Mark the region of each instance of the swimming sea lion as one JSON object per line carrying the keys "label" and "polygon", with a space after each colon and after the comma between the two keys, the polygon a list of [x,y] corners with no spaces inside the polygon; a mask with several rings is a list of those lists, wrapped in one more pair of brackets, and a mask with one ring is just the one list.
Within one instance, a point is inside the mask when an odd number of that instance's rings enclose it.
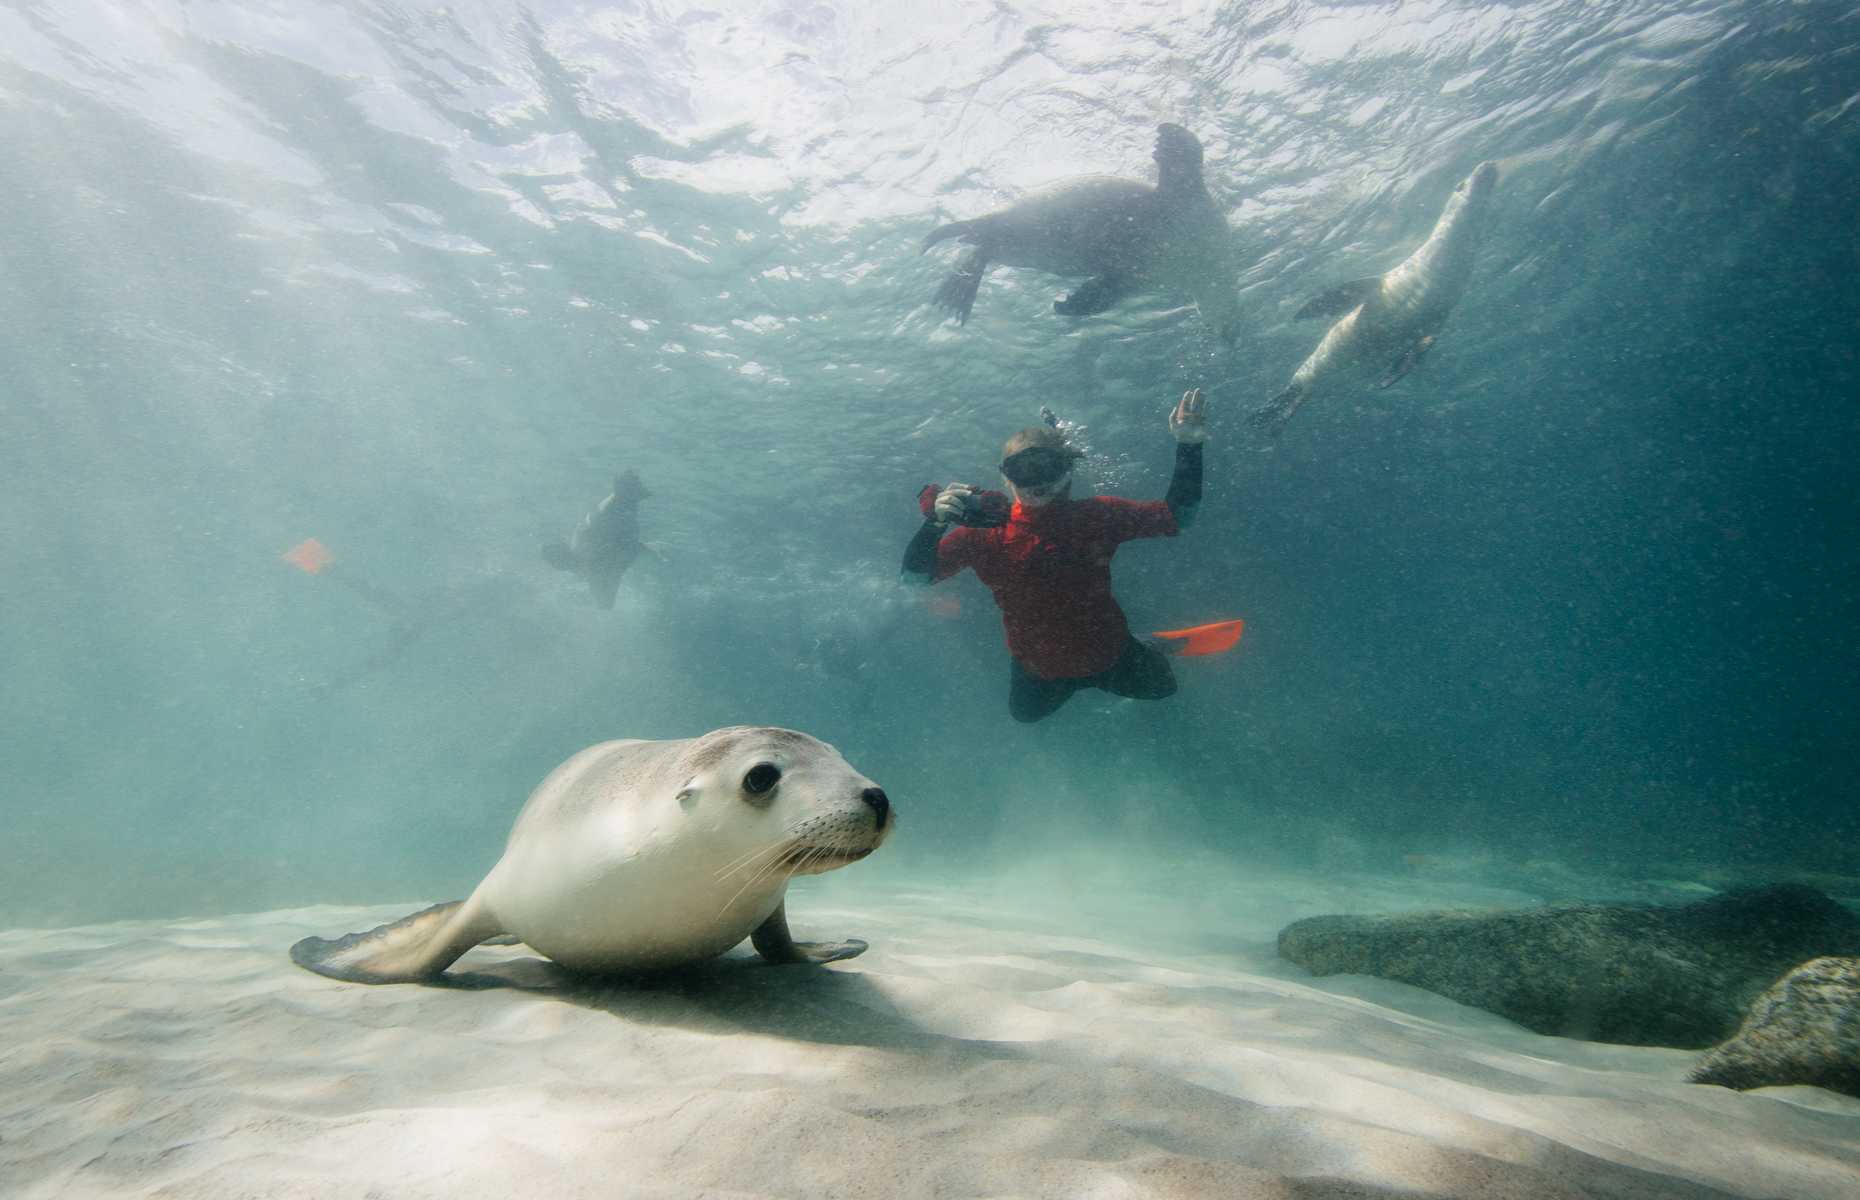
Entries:
{"label": "swimming sea lion", "polygon": [[629,469],[615,477],[612,492],[588,513],[569,540],[549,543],[541,548],[545,561],[558,569],[574,573],[587,581],[596,603],[605,610],[614,608],[620,579],[642,550],[637,504],[648,495],[636,471]]}
{"label": "swimming sea lion", "polygon": [[1483,162],[1455,187],[1428,239],[1404,261],[1386,273],[1338,285],[1315,297],[1295,314],[1295,319],[1341,316],[1295,372],[1289,385],[1249,418],[1255,426],[1277,433],[1319,385],[1363,382],[1373,376],[1377,388],[1387,388],[1409,373],[1435,342],[1449,314],[1465,290],[1486,225],[1499,172],[1492,162]]}
{"label": "swimming sea lion", "polygon": [[1007,208],[982,217],[939,226],[925,238],[924,249],[953,236],[975,247],[939,290],[935,301],[966,323],[983,276],[994,263],[1091,278],[1054,304],[1055,313],[1077,317],[1103,312],[1134,292],[1152,290],[1184,293],[1193,298],[1202,317],[1230,344],[1237,333],[1238,303],[1228,227],[1202,180],[1203,150],[1197,138],[1180,124],[1159,124],[1153,157],[1159,170],[1156,186],[1107,176],[1089,176],[1050,186]]}
{"label": "swimming sea lion", "polygon": [[866,942],[798,943],[789,935],[784,908],[785,885],[796,874],[817,874],[860,860],[882,844],[893,825],[886,793],[852,768],[833,748],[803,733],[773,727],[722,728],[692,740],[614,740],[582,750],[551,772],[534,791],[516,819],[502,856],[467,899],[440,904],[370,931],[330,940],[308,936],[291,947],[292,961],[322,975],[358,983],[432,982],[472,946],[507,933],[572,971],[664,969],[715,957],[748,938],[770,963],[834,961],[863,952]]}

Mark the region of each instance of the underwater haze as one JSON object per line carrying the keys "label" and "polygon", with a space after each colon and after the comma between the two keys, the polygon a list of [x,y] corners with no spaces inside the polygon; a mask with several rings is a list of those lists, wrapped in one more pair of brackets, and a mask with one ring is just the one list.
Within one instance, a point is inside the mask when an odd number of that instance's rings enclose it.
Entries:
{"label": "underwater haze", "polygon": [[[828,740],[891,795],[899,836],[858,873],[908,875],[1073,853],[1163,861],[1184,850],[1358,872],[1453,861],[1504,876],[1541,862],[1623,878],[1853,874],[1860,826],[1860,13],[1849,3],[1525,0],[1517,3],[624,3],[312,0],[7,0],[0,8],[0,549],[6,565],[0,739],[7,775],[0,927],[464,895],[492,861],[527,791],[572,751],[609,737],[679,738],[738,722],[789,725]],[[999,443],[1050,405],[1086,452],[1082,489],[1154,500],[1170,479],[1169,406],[1191,386],[1208,395],[1207,494],[1191,531],[1122,550],[1115,588],[1138,632],[1244,616],[1235,651],[1176,663],[1180,692],[1154,704],[1086,692],[1037,727],[1011,722],[999,615],[973,576],[924,592],[898,580],[925,482],[995,483]],[[1159,122],[1193,130],[1232,239],[1241,332],[1227,347],[1183,296],[1150,292],[1080,320],[1051,311],[1076,280],[996,266],[964,326],[930,303],[956,257],[923,236],[1071,175],[1148,177]],[[1324,331],[1292,314],[1319,290],[1393,267],[1426,237],[1454,185],[1485,159],[1502,173],[1468,292],[1424,363],[1395,386],[1315,399],[1274,439],[1248,425]],[[541,558],[632,467],[645,482],[643,557],[607,611]],[[312,574],[282,556],[314,537],[335,561]]]}

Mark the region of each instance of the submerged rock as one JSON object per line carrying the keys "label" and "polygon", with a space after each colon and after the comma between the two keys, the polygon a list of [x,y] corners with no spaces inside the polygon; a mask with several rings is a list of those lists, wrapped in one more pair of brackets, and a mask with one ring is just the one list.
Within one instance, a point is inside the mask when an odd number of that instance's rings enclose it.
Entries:
{"label": "submerged rock", "polygon": [[1860,919],[1814,889],[1794,884],[1741,890],[1679,907],[1576,904],[1517,911],[1449,911],[1380,916],[1323,916],[1299,920],[1280,931],[1279,953],[1316,974],[1359,973],[1408,983],[1505,1017],[1535,1032],[1615,1043],[1704,1048],[1728,1038],[1753,1000],[1778,976],[1806,960],[1828,955],[1860,955]]}
{"label": "submerged rock", "polygon": [[1860,1098],[1860,957],[1824,957],[1797,966],[1760,996],[1734,1036],[1705,1055],[1689,1077],[1693,1082],[1739,1089],[1794,1084],[1814,1085]]}

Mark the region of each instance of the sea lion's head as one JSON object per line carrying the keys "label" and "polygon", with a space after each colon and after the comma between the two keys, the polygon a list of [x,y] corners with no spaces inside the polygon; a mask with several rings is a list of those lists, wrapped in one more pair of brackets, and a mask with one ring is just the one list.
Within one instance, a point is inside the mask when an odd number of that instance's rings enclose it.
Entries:
{"label": "sea lion's head", "polygon": [[1456,192],[1464,192],[1469,200],[1482,200],[1489,196],[1496,186],[1499,174],[1497,166],[1492,161],[1483,161],[1456,187]]}
{"label": "sea lion's head", "polygon": [[1199,186],[1202,180],[1204,150],[1198,138],[1184,127],[1173,122],[1158,125],[1153,157],[1158,169],[1158,190],[1171,190],[1184,186]]}
{"label": "sea lion's head", "polygon": [[1486,161],[1481,163],[1455,187],[1442,211],[1440,224],[1476,229],[1480,227],[1490,209],[1490,201],[1495,192],[1499,172],[1494,162]]}
{"label": "sea lion's head", "polygon": [[895,823],[885,791],[859,773],[831,746],[801,732],[773,727],[741,726],[716,730],[693,741],[677,766],[683,781],[676,800],[689,818],[707,826],[739,856],[745,875],[820,873],[861,860],[884,842]]}
{"label": "sea lion's head", "polygon": [[630,468],[616,475],[613,487],[613,494],[616,499],[625,502],[635,502],[644,498],[650,494],[644,486],[636,469]]}

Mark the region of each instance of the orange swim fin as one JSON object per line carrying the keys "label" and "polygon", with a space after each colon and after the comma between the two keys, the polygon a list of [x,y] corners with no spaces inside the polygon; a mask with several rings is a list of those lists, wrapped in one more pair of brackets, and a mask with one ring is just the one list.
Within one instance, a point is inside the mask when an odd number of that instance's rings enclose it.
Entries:
{"label": "orange swim fin", "polygon": [[1244,626],[1244,620],[1233,619],[1176,630],[1154,632],[1155,637],[1175,640],[1183,643],[1174,651],[1181,656],[1195,656],[1219,654],[1231,649],[1240,639]]}
{"label": "orange swim fin", "polygon": [[313,537],[305,540],[279,557],[308,574],[318,574],[334,561],[334,556],[319,540]]}
{"label": "orange swim fin", "polygon": [[403,620],[413,619],[417,615],[405,601],[342,569],[333,552],[315,537],[304,540],[279,557],[306,574],[317,575],[333,580],[392,617]]}

